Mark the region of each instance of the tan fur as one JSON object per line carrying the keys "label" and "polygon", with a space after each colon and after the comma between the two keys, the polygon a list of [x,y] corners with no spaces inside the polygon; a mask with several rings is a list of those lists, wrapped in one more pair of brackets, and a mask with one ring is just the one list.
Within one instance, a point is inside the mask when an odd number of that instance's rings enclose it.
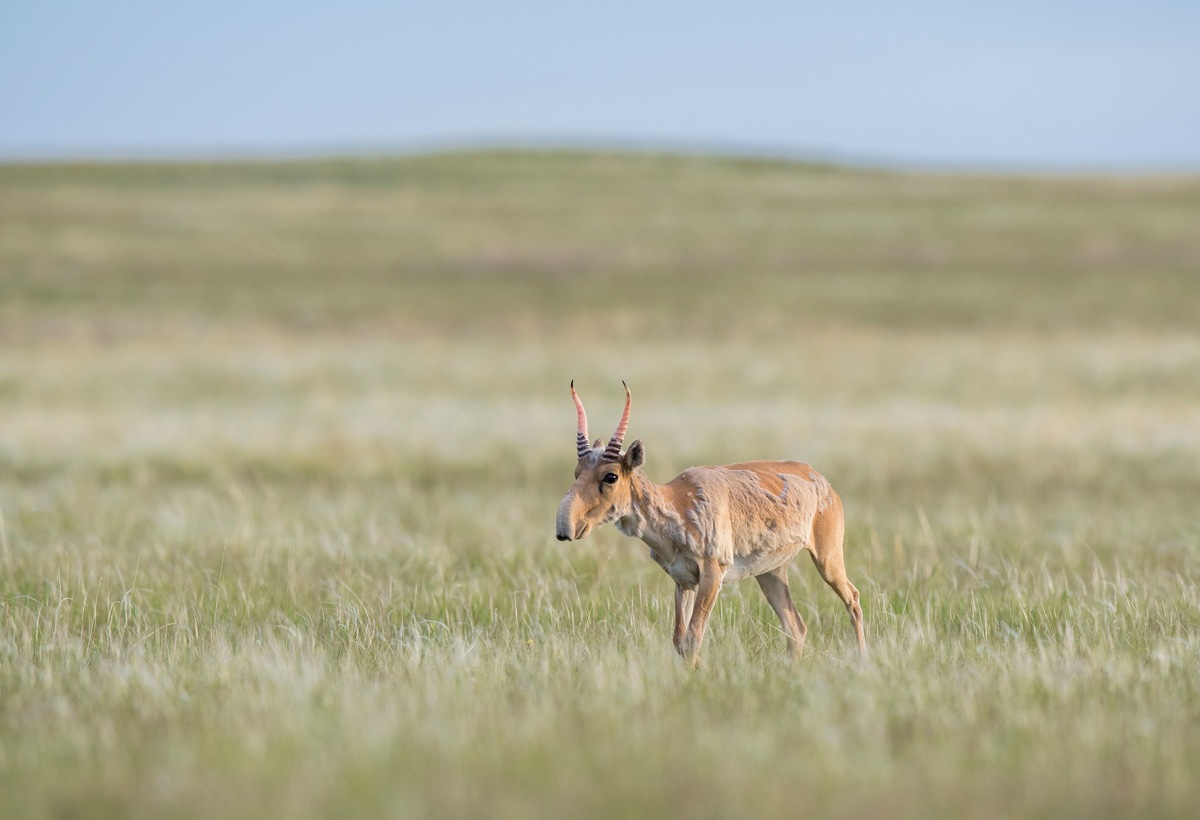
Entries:
{"label": "tan fur", "polygon": [[[559,505],[556,526],[559,540],[576,540],[604,523],[615,522],[621,532],[645,541],[654,560],[676,581],[674,646],[687,661],[696,664],[708,621],[722,583],[754,576],[780,620],[791,656],[799,655],[807,631],[790,595],[786,576],[791,560],[802,550],[808,550],[821,575],[846,604],[861,652],[866,649],[858,591],[846,576],[843,553],[844,518],[841,500],[826,479],[802,461],[765,461],[689,468],[666,485],[655,485],[641,473],[645,448],[636,440],[617,462],[605,461],[595,449],[578,459],[575,483]],[[617,477],[613,484],[603,481],[610,473]]]}

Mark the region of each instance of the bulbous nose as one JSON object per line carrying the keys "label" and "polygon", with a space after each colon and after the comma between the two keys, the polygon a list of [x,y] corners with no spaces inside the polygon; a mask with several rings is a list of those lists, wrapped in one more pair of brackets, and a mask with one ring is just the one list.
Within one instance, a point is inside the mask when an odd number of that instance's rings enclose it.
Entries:
{"label": "bulbous nose", "polygon": [[568,493],[560,503],[556,516],[556,539],[561,542],[573,540],[575,533],[575,525],[573,521],[572,509],[574,498],[572,493]]}

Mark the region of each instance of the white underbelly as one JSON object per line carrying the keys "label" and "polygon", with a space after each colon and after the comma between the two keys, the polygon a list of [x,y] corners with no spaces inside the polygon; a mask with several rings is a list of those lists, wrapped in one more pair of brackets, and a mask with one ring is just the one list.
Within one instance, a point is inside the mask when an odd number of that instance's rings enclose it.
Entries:
{"label": "white underbelly", "polygon": [[724,577],[724,581],[736,581],[770,572],[790,563],[795,556],[799,552],[799,548],[779,551],[763,552],[752,554],[735,556],[733,562],[727,569]]}
{"label": "white underbelly", "polygon": [[[723,581],[731,582],[773,571],[790,563],[795,556],[803,547],[799,545],[791,545],[783,548],[765,549],[756,552],[735,555],[732,563],[728,565],[723,576]],[[699,582],[699,568],[696,560],[680,552],[667,553],[667,549],[650,549],[651,556],[674,581],[686,588],[695,588]]]}

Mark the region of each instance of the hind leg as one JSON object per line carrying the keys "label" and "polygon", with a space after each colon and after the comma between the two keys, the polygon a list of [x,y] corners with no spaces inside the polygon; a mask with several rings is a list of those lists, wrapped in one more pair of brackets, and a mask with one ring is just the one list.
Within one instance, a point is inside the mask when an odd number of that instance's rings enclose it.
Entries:
{"label": "hind leg", "polygon": [[788,586],[788,564],[775,570],[755,577],[768,601],[779,618],[786,637],[789,656],[794,659],[800,657],[807,630],[806,626],[796,608]]}
{"label": "hind leg", "polygon": [[837,494],[831,492],[831,502],[814,520],[812,544],[809,551],[820,575],[846,605],[855,633],[860,653],[866,654],[866,647],[861,606],[859,602],[859,592],[849,580],[845,570],[843,546],[844,534],[844,516],[841,502]]}

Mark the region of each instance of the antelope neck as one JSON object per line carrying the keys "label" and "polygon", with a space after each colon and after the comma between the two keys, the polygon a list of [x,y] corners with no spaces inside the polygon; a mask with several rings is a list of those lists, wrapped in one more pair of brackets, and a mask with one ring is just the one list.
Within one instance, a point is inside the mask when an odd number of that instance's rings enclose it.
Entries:
{"label": "antelope neck", "polygon": [[639,471],[635,471],[631,477],[630,498],[629,511],[616,522],[619,530],[626,535],[637,537],[652,544],[662,543],[664,539],[668,539],[679,529],[680,515],[668,498],[663,487],[652,482]]}

